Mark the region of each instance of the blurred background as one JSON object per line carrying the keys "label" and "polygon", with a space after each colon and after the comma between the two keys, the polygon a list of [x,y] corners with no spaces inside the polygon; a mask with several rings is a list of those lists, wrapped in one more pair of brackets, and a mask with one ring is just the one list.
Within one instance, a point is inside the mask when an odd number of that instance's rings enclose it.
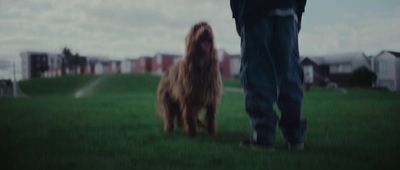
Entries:
{"label": "blurred background", "polygon": [[[399,169],[398,161],[400,138],[400,6],[400,0],[308,0],[303,17],[302,29],[299,36],[302,68],[304,72],[305,93],[302,114],[308,121],[305,151],[296,153],[288,151],[281,135],[277,132],[276,151],[267,153],[263,150],[244,149],[238,145],[241,139],[248,138],[252,132],[245,109],[242,88],[238,77],[240,65],[240,40],[236,32],[228,0],[24,0],[0,0],[0,149],[1,161],[0,168],[5,170],[36,169],[211,169],[330,169],[350,170],[361,169]],[[162,130],[163,122],[156,110],[156,91],[160,76],[182,57],[184,50],[184,38],[193,24],[202,20],[208,21],[213,27],[221,73],[223,77],[223,94],[217,117],[218,136],[209,138],[201,128],[197,139],[189,139],[182,129],[167,135]]]}
{"label": "blurred background", "polygon": [[[216,37],[217,48],[233,55],[240,53],[239,38],[236,34],[228,0],[205,0],[201,1],[187,0],[137,0],[133,1],[125,0],[88,0],[84,1],[78,0],[61,1],[49,0],[0,0],[0,78],[5,79],[10,78],[12,71],[12,63],[15,61],[18,79],[22,78],[21,63],[21,53],[26,52],[61,53],[63,48],[67,47],[83,56],[92,56],[114,60],[133,59],[143,56],[153,56],[157,53],[182,55],[184,38],[190,26],[196,22],[203,20],[208,21],[213,27]],[[331,55],[356,52],[363,52],[368,56],[373,56],[384,50],[400,51],[400,7],[400,0],[349,0],[345,2],[339,2],[327,0],[308,0],[304,14],[302,31],[300,35],[300,48],[302,56],[310,56]]]}

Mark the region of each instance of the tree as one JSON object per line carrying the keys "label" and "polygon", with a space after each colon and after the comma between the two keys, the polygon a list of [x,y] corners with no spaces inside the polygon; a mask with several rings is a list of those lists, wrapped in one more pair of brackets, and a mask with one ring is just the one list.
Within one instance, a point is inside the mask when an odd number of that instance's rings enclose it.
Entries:
{"label": "tree", "polygon": [[62,62],[62,69],[65,70],[65,69],[70,67],[70,61],[72,54],[70,49],[66,47],[64,47],[63,51],[62,49],[62,53],[64,56]]}
{"label": "tree", "polygon": [[72,65],[73,73],[76,74],[76,70],[79,65],[79,61],[80,57],[79,53],[75,53],[72,58]]}
{"label": "tree", "polygon": [[367,68],[365,67],[361,67],[355,70],[354,70],[349,79],[349,84],[350,86],[367,87],[371,87],[376,80],[377,78],[376,74]]}
{"label": "tree", "polygon": [[72,70],[72,73],[75,74],[76,74],[76,69],[78,64],[79,66],[79,60],[80,56],[79,53],[72,54],[71,50],[69,48],[65,47],[64,48],[62,52],[65,58],[63,65],[64,65],[64,69],[66,67],[70,70]]}

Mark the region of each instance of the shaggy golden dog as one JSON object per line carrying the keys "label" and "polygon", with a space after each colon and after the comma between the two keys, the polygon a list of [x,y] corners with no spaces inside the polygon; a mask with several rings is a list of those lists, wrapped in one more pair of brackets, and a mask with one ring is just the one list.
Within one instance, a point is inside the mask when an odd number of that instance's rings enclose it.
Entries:
{"label": "shaggy golden dog", "polygon": [[[219,65],[214,45],[214,39],[212,30],[209,24],[205,22],[201,22],[194,25],[190,30],[186,38],[185,56],[164,74],[159,83],[157,93],[157,102],[159,113],[164,117],[164,131],[168,133],[173,131],[175,122],[179,127],[183,126],[190,137],[196,136],[197,127],[202,126],[206,128],[208,134],[215,135],[215,116],[218,104],[220,99],[222,82],[219,70]],[[199,120],[199,113],[204,107],[206,112],[204,124]]]}

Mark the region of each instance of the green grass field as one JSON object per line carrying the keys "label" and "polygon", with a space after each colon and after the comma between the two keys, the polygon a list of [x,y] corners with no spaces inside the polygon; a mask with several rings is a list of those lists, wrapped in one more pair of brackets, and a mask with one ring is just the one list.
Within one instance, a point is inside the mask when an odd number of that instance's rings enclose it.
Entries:
{"label": "green grass field", "polygon": [[[53,79],[41,79],[19,83],[20,87],[27,97],[15,98],[0,98],[0,138],[1,170],[54,169],[131,169],[188,169],[192,170],[219,169],[277,169],[281,170],[292,169],[333,169],[337,170],[350,169],[399,169],[400,137],[400,95],[378,90],[353,89],[346,92],[326,89],[315,89],[305,94],[303,113],[309,124],[306,139],[306,150],[301,152],[289,152],[284,147],[281,135],[277,136],[276,152],[243,148],[239,146],[239,141],[251,134],[251,130],[244,108],[243,93],[225,91],[217,117],[218,133],[217,137],[209,137],[201,130],[197,138],[191,140],[180,130],[169,136],[162,132],[162,121],[155,111],[155,92],[159,78],[149,75],[112,75],[102,77],[92,76],[70,76]],[[87,90],[82,98],[75,98],[74,93],[82,87],[99,79],[99,83]],[[239,82],[232,80],[225,80],[225,86],[240,87]]]}

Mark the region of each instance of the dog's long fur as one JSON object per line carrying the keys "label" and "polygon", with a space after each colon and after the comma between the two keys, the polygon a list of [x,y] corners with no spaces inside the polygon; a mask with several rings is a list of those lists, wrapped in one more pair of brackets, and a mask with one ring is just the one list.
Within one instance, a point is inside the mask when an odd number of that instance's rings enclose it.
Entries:
{"label": "dog's long fur", "polygon": [[[219,70],[219,66],[214,45],[214,39],[211,27],[205,22],[201,22],[194,25],[190,30],[186,38],[186,47],[185,56],[164,74],[159,83],[157,94],[157,102],[159,113],[164,117],[164,132],[173,132],[175,121],[181,127],[183,126],[190,137],[196,136],[197,126],[203,126],[206,128],[208,134],[214,135],[216,131],[215,122],[215,116],[220,98],[222,82]],[[204,125],[200,122],[199,113],[204,107],[206,111]],[[204,40],[210,43],[210,50],[204,50],[201,45]]]}

